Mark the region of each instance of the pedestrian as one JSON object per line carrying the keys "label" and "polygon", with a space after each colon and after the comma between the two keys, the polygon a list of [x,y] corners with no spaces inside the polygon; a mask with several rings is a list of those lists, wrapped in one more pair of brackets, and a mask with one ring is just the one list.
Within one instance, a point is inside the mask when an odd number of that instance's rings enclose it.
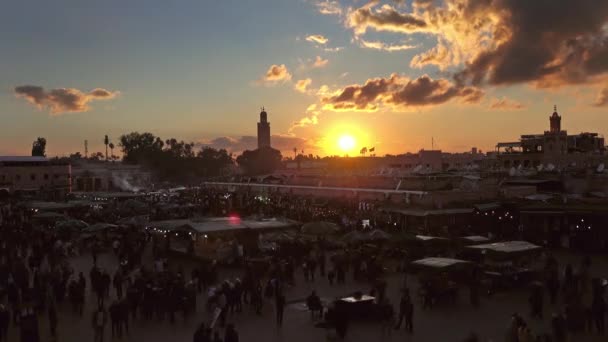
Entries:
{"label": "pedestrian", "polygon": [[286,302],[285,295],[281,293],[277,295],[276,300],[276,316],[277,324],[278,326],[282,326],[284,313],[284,309]]}
{"label": "pedestrian", "polygon": [[206,332],[205,326],[204,323],[201,323],[198,327],[193,336],[193,342],[209,342],[209,340],[205,338]]}
{"label": "pedestrian", "polygon": [[55,305],[53,304],[54,305],[49,305],[48,312],[49,324],[52,341],[57,339],[57,319],[58,321],[57,315],[57,311]]}
{"label": "pedestrian", "polygon": [[10,320],[10,313],[7,307],[7,306],[2,303],[0,303],[0,342],[4,342],[8,341],[8,331]]}
{"label": "pedestrian", "polygon": [[212,338],[211,342],[223,342],[222,338],[220,337],[220,333],[217,331],[215,331],[213,336],[213,340]]}
{"label": "pedestrian", "polygon": [[327,274],[328,279],[330,287],[331,286],[332,286],[334,282],[335,276],[335,272],[332,268]]}
{"label": "pedestrian", "polygon": [[94,342],[103,342],[104,338],[104,330],[107,320],[107,314],[105,308],[101,304],[93,314],[92,323],[94,330]]}
{"label": "pedestrian", "polygon": [[239,336],[236,330],[235,329],[233,324],[228,324],[226,329],[224,338],[224,342],[239,342]]}
{"label": "pedestrian", "polygon": [[112,338],[117,337],[121,337],[120,312],[120,307],[117,301],[114,301],[110,306],[108,310],[109,310],[110,319],[111,323],[111,332]]}

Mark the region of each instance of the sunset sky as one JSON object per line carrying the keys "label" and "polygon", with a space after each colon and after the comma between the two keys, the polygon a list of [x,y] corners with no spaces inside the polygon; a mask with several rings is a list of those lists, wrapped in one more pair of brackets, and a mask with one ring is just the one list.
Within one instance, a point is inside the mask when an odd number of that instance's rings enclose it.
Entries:
{"label": "sunset sky", "polygon": [[271,125],[273,146],[289,156],[293,147],[318,155],[341,154],[339,141],[345,136],[353,137],[356,152],[362,147],[376,147],[377,155],[394,154],[431,148],[431,139],[444,151],[465,151],[474,146],[486,151],[500,141],[515,141],[520,135],[548,130],[548,118],[555,104],[563,117],[562,127],[570,132],[593,131],[605,134],[608,123],[608,0],[408,0],[396,1],[344,0],[334,1],[300,0],[105,0],[5,0],[0,13],[0,117],[0,155],[30,153],[32,141],[39,136],[48,138],[47,155],[63,155],[83,150],[83,140],[88,139],[90,152],[102,151],[104,133],[117,143],[119,134],[145,130],[165,138],[171,137],[235,151],[256,148],[256,126],[261,105],[266,107]]}

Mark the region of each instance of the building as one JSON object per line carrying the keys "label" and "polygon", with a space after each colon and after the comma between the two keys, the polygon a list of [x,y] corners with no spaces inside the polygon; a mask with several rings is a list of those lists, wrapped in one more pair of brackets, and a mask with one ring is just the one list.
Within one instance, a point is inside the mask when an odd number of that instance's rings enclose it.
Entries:
{"label": "building", "polygon": [[33,156],[0,156],[0,192],[8,193],[12,195],[27,194],[50,199],[62,199],[66,194],[70,192],[71,176],[71,167],[68,163],[64,163],[50,160],[45,157]]}
{"label": "building", "polygon": [[605,144],[604,138],[597,133],[582,133],[574,135],[568,135],[567,131],[561,129],[561,117],[554,106],[554,111],[550,116],[550,130],[541,134],[521,135],[519,142],[501,142],[496,145],[496,154],[499,167],[507,169],[514,167],[533,168],[555,168],[562,169],[566,167],[592,167],[604,162]]}
{"label": "building", "polygon": [[270,124],[267,119],[267,113],[263,107],[260,113],[260,122],[257,123],[257,131],[258,145],[258,149],[265,147],[271,147],[270,128]]}
{"label": "building", "polygon": [[138,165],[130,165],[117,162],[116,163],[83,161],[75,162],[72,169],[72,189],[76,192],[96,192],[119,191],[137,191],[141,189],[149,188],[151,184],[151,173]]}

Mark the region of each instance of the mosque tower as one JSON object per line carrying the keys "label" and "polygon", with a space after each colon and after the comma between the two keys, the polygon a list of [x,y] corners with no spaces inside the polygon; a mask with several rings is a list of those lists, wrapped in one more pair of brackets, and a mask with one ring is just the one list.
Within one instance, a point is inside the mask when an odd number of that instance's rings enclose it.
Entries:
{"label": "mosque tower", "polygon": [[257,123],[257,127],[258,149],[266,147],[271,147],[270,134],[270,124],[267,119],[267,113],[263,106],[260,113],[260,122]]}

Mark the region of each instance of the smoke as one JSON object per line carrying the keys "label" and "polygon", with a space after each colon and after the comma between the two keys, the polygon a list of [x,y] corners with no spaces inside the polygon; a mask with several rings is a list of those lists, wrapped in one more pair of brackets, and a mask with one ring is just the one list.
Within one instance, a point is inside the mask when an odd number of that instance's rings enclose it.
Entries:
{"label": "smoke", "polygon": [[113,185],[119,188],[124,191],[137,192],[141,190],[142,190],[142,188],[137,186],[132,185],[127,179],[119,175],[113,173],[112,177]]}

